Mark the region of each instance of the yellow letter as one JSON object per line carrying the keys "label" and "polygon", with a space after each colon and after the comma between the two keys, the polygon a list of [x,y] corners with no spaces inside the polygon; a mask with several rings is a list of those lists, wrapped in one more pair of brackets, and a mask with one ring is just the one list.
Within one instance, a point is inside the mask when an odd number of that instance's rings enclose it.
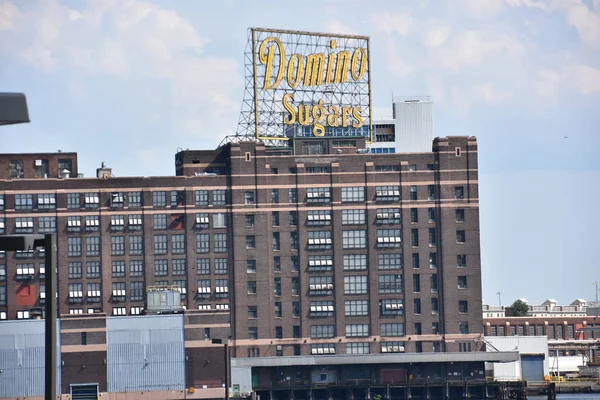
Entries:
{"label": "yellow letter", "polygon": [[324,53],[315,53],[313,54],[309,54],[306,58],[306,70],[304,80],[304,86],[322,85],[323,81],[324,63],[325,57]]}
{"label": "yellow letter", "polygon": [[[353,80],[356,81],[360,80],[364,75],[366,71],[367,63],[367,56],[365,48],[359,48],[354,51],[351,62],[351,75]],[[358,59],[360,55],[360,65],[357,64],[359,63]],[[358,66],[358,71],[356,70]]]}
{"label": "yellow letter", "polygon": [[283,123],[287,125],[290,125],[295,123],[296,119],[296,113],[291,103],[294,99],[293,94],[287,93],[283,96],[282,102],[283,102],[284,109],[288,111],[289,113],[289,119],[288,119],[284,117]]}
{"label": "yellow letter", "polygon": [[319,137],[324,136],[325,132],[325,129],[323,125],[318,123],[314,125],[313,130],[313,135]]}
{"label": "yellow letter", "polygon": [[[285,60],[286,60],[284,47],[280,40],[274,37],[269,37],[262,42],[259,48],[259,60],[261,64],[266,64],[265,71],[264,84],[263,89],[273,89],[278,86],[283,78],[284,72]],[[276,80],[271,86],[270,84],[275,54],[275,46],[278,50],[279,60],[279,68]],[[270,42],[274,42],[276,46],[270,45],[265,54],[265,49]]]}
{"label": "yellow letter", "polygon": [[[287,79],[288,85],[292,88],[296,88],[300,83],[302,79],[303,67],[304,67],[303,63],[303,59],[302,55],[296,53],[291,56],[288,63],[287,74]],[[297,65],[294,69],[294,65],[297,61]],[[294,71],[297,72],[294,77]]]}
{"label": "yellow letter", "polygon": [[[328,56],[327,68],[326,79],[326,83],[328,84],[333,82],[334,76],[333,77],[334,72],[333,70],[335,53],[332,51]],[[331,40],[330,45],[331,50],[335,50],[335,49],[337,45],[335,40]]]}
{"label": "yellow letter", "polygon": [[355,128],[360,128],[363,124],[363,119],[361,114],[362,110],[361,107],[354,107],[352,110],[352,115],[356,121],[351,125]]}
{"label": "yellow letter", "polygon": [[300,105],[298,108],[298,123],[304,126],[307,126],[311,124],[310,116],[311,112],[310,107],[309,105]]}
{"label": "yellow letter", "polygon": [[339,52],[337,57],[336,66],[336,71],[334,83],[342,83],[346,82],[349,68],[350,66],[350,54],[348,50],[344,50]]}
{"label": "yellow letter", "polygon": [[351,115],[352,111],[353,110],[349,107],[343,106],[342,109],[342,127],[346,127],[348,126],[348,122],[347,120],[350,115]]}
{"label": "yellow letter", "polygon": [[339,111],[337,107],[332,105],[330,107],[329,105],[329,110],[330,114],[327,117],[327,125],[331,127],[337,127],[339,124]]}

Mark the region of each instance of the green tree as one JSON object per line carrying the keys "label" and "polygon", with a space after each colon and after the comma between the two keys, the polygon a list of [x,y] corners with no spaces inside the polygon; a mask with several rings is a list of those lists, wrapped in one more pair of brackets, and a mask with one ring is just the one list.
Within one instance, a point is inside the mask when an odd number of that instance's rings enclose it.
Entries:
{"label": "green tree", "polygon": [[529,310],[529,306],[523,301],[519,299],[515,301],[514,301],[512,305],[511,306],[514,316],[526,316]]}

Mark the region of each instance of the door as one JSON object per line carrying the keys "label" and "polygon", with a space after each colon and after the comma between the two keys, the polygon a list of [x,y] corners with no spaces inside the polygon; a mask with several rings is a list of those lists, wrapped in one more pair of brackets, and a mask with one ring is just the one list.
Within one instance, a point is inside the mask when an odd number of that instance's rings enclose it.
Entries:
{"label": "door", "polygon": [[521,355],[522,380],[530,382],[535,381],[543,381],[544,377],[544,355]]}
{"label": "door", "polygon": [[73,384],[70,386],[71,390],[71,396],[72,400],[99,400],[98,393],[98,384]]}

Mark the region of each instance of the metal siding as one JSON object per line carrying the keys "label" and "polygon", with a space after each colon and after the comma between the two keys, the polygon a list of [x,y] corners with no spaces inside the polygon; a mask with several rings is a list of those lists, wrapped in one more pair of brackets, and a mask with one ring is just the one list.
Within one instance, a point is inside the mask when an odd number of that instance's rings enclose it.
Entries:
{"label": "metal siding", "polygon": [[252,392],[252,371],[251,367],[231,367],[231,381],[232,385],[236,384],[240,385],[240,392]]}
{"label": "metal siding", "polygon": [[[26,320],[22,321],[3,321],[0,326],[0,368],[2,372],[0,376],[0,398],[14,397],[43,396],[45,389],[44,385],[45,357],[45,327],[44,320]],[[57,353],[57,394],[60,394],[61,366],[59,349]],[[60,332],[60,324],[57,320],[57,331]],[[57,344],[57,348],[60,349],[60,340]]]}
{"label": "metal siding", "polygon": [[413,152],[432,152],[433,130],[433,102],[418,102],[402,102],[394,103],[394,113],[396,117],[395,127],[396,149],[396,153]]}
{"label": "metal siding", "polygon": [[542,355],[531,356],[527,356],[523,355],[521,359],[522,379],[529,382],[543,381],[544,377],[544,360]]}
{"label": "metal siding", "polygon": [[183,390],[185,386],[185,360],[184,337],[184,324],[182,315],[162,315],[158,316],[148,316],[132,318],[128,317],[107,317],[107,388],[109,392],[131,392],[171,390]]}
{"label": "metal siding", "polygon": [[[549,367],[548,340],[546,336],[486,336],[485,340],[501,351],[517,351],[522,355],[535,355],[537,354],[544,355],[544,375],[549,375]],[[488,351],[492,351],[490,348]]]}

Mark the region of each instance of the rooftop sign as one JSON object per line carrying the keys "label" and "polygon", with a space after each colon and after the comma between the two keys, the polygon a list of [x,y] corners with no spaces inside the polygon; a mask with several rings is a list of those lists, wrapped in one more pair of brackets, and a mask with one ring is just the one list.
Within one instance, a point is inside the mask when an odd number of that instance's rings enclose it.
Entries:
{"label": "rooftop sign", "polygon": [[372,136],[370,119],[371,113],[371,95],[369,49],[369,37],[251,28],[249,32],[248,46],[245,55],[246,86],[237,135],[252,135],[262,140],[288,140],[292,137],[365,137],[369,143]]}

